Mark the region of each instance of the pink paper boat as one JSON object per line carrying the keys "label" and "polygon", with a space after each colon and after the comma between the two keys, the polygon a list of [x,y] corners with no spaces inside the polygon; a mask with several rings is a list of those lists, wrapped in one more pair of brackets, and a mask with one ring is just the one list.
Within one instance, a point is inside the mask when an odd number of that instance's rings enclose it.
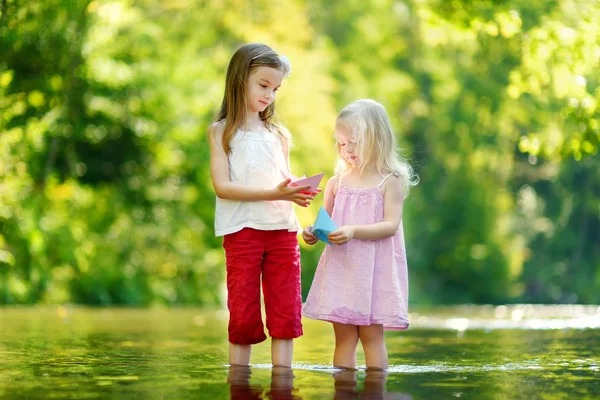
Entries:
{"label": "pink paper boat", "polygon": [[324,175],[324,173],[320,173],[310,177],[296,180],[294,180],[289,184],[292,186],[304,186],[308,185],[310,186],[309,191],[316,191]]}

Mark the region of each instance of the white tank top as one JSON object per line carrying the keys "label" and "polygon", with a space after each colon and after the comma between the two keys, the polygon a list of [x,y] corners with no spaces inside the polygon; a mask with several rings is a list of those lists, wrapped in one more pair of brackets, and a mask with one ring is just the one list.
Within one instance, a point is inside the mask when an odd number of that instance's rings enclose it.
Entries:
{"label": "white tank top", "polygon": [[[276,133],[243,131],[238,130],[230,143],[231,150],[228,156],[231,182],[238,184],[260,188],[275,188],[290,172],[289,164],[285,159],[280,138]],[[284,229],[290,231],[300,232],[301,228],[293,208],[293,203],[289,201],[240,201],[223,199],[216,197],[215,232],[216,236],[221,236],[236,232],[246,227],[261,230],[277,230]]]}

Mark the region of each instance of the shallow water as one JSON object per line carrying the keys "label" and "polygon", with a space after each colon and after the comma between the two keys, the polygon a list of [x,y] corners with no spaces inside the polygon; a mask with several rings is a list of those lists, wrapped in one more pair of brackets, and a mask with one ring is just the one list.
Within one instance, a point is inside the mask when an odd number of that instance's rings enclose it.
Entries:
{"label": "shallow water", "polygon": [[385,333],[391,366],[387,373],[364,371],[364,356],[359,352],[359,372],[339,371],[331,367],[333,340],[331,327],[326,323],[304,319],[305,335],[296,341],[293,371],[271,369],[269,341],[254,347],[251,368],[230,369],[227,365],[226,312],[194,309],[147,310],[141,309],[97,309],[64,307],[38,308],[0,308],[0,399],[44,398],[91,399],[107,398],[126,399],[356,399],[417,399],[462,398],[492,399],[519,398],[560,399],[600,398],[600,306],[533,306],[525,305],[507,307],[475,306],[417,309],[411,315],[411,327],[408,331]]}

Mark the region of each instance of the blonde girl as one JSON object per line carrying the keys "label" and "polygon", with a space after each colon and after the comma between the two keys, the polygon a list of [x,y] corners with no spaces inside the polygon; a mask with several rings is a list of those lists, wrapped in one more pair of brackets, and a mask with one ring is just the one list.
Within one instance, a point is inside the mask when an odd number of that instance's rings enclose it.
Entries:
{"label": "blonde girl", "polygon": [[[383,330],[407,330],[408,285],[406,256],[402,223],[403,204],[410,187],[418,182],[410,165],[399,156],[395,137],[385,108],[375,100],[363,99],[351,103],[341,111],[336,120],[335,131],[339,161],[335,170],[336,174],[327,183],[324,196],[324,207],[339,229],[328,236],[330,243],[321,256],[303,312],[305,317],[332,322],[336,341],[333,361],[334,367],[356,369],[356,348],[359,340],[363,346],[367,369],[388,369],[388,360]],[[303,238],[310,246],[318,240],[309,227],[303,231]]]}

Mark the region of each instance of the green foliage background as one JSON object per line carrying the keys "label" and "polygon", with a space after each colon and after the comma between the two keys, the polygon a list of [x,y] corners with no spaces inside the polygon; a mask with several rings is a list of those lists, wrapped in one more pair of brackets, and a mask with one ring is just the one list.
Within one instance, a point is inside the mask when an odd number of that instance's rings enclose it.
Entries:
{"label": "green foliage background", "polygon": [[[401,145],[422,179],[406,201],[404,222],[411,273],[412,303],[600,302],[600,122],[598,61],[600,57],[600,3],[586,0],[412,1],[192,0],[42,0],[34,1],[0,0],[0,304],[19,304],[71,302],[97,305],[222,304],[224,293],[224,259],[220,240],[213,236],[214,195],[210,181],[206,129],[221,100],[227,60],[239,45],[253,41],[265,42],[291,59],[294,71],[278,96],[278,115],[296,138],[291,161],[295,174],[332,173],[334,160],[332,132],[337,110],[356,98],[373,97],[389,108]],[[307,292],[322,246],[303,247],[303,287]],[[303,225],[311,224],[320,203],[297,211]]]}

